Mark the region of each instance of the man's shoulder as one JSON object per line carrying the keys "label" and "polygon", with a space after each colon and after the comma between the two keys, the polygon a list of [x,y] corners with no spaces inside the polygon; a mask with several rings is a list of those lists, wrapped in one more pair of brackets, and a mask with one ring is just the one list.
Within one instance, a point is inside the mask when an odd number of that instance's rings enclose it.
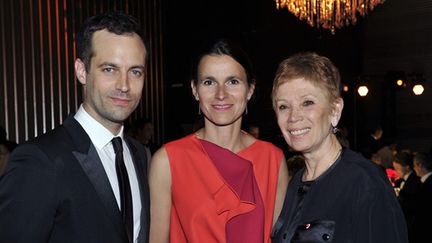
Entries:
{"label": "man's shoulder", "polygon": [[70,137],[63,125],[60,125],[52,130],[38,136],[25,142],[24,144],[47,147],[55,148],[62,144],[63,141],[71,139],[68,137]]}
{"label": "man's shoulder", "polygon": [[127,142],[129,146],[134,146],[131,148],[136,149],[140,151],[143,151],[145,148],[143,144],[142,144],[137,140],[129,136],[125,136],[124,138]]}

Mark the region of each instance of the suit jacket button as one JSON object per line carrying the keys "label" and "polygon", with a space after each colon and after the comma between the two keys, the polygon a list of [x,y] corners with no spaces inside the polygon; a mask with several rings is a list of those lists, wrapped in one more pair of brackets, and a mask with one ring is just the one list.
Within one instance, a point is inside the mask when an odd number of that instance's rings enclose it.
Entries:
{"label": "suit jacket button", "polygon": [[323,234],[322,237],[324,241],[326,241],[330,240],[330,235],[328,234]]}

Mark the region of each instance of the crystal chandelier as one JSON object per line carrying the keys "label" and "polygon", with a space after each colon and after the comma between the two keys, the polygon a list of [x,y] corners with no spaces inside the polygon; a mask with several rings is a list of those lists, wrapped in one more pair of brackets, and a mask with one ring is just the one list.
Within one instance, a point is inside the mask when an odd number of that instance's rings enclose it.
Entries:
{"label": "crystal chandelier", "polygon": [[351,24],[355,24],[357,19],[357,14],[363,16],[377,5],[382,3],[386,0],[275,0],[277,9],[281,9],[286,7],[289,11],[302,20],[306,20],[307,23],[313,27],[323,28],[331,30],[333,34],[336,28],[340,28]]}

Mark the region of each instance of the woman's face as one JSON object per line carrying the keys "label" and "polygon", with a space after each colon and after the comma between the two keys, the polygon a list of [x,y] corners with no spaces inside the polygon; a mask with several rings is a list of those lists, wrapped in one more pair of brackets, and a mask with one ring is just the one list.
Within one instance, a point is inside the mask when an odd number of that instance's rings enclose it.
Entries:
{"label": "woman's face", "polygon": [[315,151],[320,148],[324,144],[330,141],[331,128],[332,124],[336,126],[339,120],[343,105],[343,101],[340,97],[332,105],[322,87],[318,87],[311,82],[300,79],[294,79],[279,86],[275,96],[276,112],[278,124],[285,139],[289,146],[295,150],[305,153]]}
{"label": "woman's face", "polygon": [[202,58],[198,67],[198,77],[197,84],[191,83],[193,93],[195,97],[199,102],[200,108],[203,114],[207,120],[219,126],[230,125],[234,123],[241,123],[241,118],[248,101],[253,93],[254,89],[254,85],[248,85],[247,78],[244,68],[239,63],[229,56],[225,55],[207,55]]}

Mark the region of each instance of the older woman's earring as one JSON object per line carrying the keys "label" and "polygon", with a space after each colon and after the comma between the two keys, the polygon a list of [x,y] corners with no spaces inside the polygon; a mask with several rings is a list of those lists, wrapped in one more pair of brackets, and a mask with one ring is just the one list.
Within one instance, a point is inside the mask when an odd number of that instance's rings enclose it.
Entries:
{"label": "older woman's earring", "polygon": [[335,126],[332,125],[332,126],[331,130],[333,134],[336,134],[337,133],[339,129]]}
{"label": "older woman's earring", "polygon": [[198,115],[201,115],[201,111],[199,103],[198,106]]}
{"label": "older woman's earring", "polygon": [[248,113],[248,108],[246,104],[245,114],[247,115]]}

